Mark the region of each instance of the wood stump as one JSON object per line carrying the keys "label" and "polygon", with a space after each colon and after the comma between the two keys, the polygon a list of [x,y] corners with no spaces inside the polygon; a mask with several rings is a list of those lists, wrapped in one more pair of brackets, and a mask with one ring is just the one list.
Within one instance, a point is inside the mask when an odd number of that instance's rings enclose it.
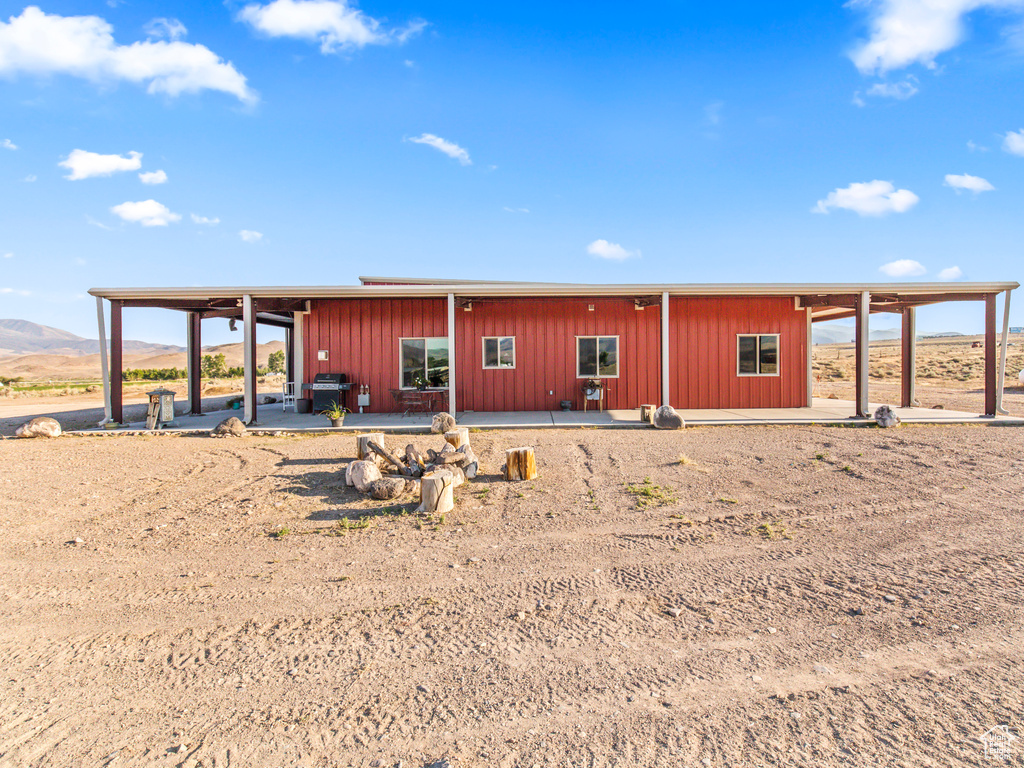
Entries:
{"label": "wood stump", "polygon": [[457,450],[464,445],[469,445],[469,432],[468,428],[462,427],[444,433],[444,439]]}
{"label": "wood stump", "polygon": [[384,446],[384,433],[379,432],[373,433],[365,433],[356,435],[357,443],[357,460],[364,460],[369,456],[371,460],[377,461],[377,458],[368,447],[368,442],[373,441],[380,445]]}
{"label": "wood stump", "polygon": [[454,507],[454,499],[453,495],[454,479],[452,473],[446,469],[425,474],[420,481],[420,495],[421,503],[415,512],[430,515],[439,515],[451,511]]}
{"label": "wood stump", "polygon": [[505,481],[531,480],[537,478],[537,471],[533,447],[520,447],[506,450]]}

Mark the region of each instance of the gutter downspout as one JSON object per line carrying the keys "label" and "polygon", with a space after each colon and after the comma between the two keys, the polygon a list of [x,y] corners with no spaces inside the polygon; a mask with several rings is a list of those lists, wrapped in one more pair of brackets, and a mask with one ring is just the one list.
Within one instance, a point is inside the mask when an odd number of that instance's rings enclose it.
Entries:
{"label": "gutter downspout", "polygon": [[449,293],[447,299],[448,304],[447,309],[448,339],[449,372],[449,412],[454,418],[456,413],[456,359],[455,336],[455,293]]}
{"label": "gutter downspout", "polygon": [[670,320],[669,316],[670,300],[668,292],[662,292],[661,321],[661,367],[662,389],[662,405],[670,405],[671,382],[670,377],[671,368],[670,363]]}
{"label": "gutter downspout", "polygon": [[996,392],[996,413],[1002,415],[1009,415],[1009,412],[1002,407],[1005,380],[1009,319],[1011,291],[1006,289],[1004,296],[1004,312],[1001,342],[1000,356],[998,370],[998,382]]}
{"label": "gutter downspout", "polygon": [[101,367],[101,375],[104,393],[104,417],[97,426],[102,427],[111,422],[111,394],[110,377],[103,301],[103,297],[96,297],[99,340],[99,347]]}

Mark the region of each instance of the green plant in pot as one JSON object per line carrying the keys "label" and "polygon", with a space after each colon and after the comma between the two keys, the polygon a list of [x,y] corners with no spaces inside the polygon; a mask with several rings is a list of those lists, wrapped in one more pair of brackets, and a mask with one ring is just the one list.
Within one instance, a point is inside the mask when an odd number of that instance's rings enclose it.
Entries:
{"label": "green plant in pot", "polygon": [[321,411],[320,414],[326,416],[331,422],[331,427],[338,427],[342,426],[344,416],[347,410],[338,403],[332,401],[329,407]]}
{"label": "green plant in pot", "polygon": [[413,375],[412,380],[412,385],[421,391],[427,389],[428,385],[428,381],[422,372],[418,372]]}

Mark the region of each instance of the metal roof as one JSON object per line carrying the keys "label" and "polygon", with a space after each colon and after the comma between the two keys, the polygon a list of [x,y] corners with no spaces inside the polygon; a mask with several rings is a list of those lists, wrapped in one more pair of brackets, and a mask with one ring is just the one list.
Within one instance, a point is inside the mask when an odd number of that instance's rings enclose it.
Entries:
{"label": "metal roof", "polygon": [[451,294],[467,297],[553,297],[652,296],[667,292],[672,296],[814,296],[858,294],[864,292],[902,296],[929,294],[991,294],[1019,288],[1018,282],[862,283],[761,283],[649,284],[603,284],[455,281],[415,278],[359,278],[366,281],[399,282],[403,284],[340,286],[263,286],[91,288],[89,294],[111,300],[191,300],[239,298],[247,294],[255,298],[300,299],[392,297],[443,297]]}

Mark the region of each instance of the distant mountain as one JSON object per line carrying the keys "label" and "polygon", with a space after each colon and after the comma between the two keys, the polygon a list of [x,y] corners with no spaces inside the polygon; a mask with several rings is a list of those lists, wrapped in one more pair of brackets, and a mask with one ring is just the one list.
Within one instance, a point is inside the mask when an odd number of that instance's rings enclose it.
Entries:
{"label": "distant mountain", "polygon": [[[840,344],[853,343],[855,336],[854,327],[831,323],[822,323],[812,325],[812,343],[816,345],[821,344]],[[869,340],[874,341],[897,340],[902,336],[899,329],[881,329],[869,332]]]}
{"label": "distant mountain", "polygon": [[[86,339],[69,332],[23,320],[11,319],[0,319],[0,354],[44,354],[72,356],[98,354],[99,350],[99,340]],[[163,345],[131,340],[124,340],[123,349],[126,354],[150,354],[155,355],[181,352],[185,348],[168,345]]]}
{"label": "distant mountain", "polygon": [[920,338],[937,338],[956,337],[966,335],[959,332],[942,332],[938,333],[934,333],[920,336]]}

